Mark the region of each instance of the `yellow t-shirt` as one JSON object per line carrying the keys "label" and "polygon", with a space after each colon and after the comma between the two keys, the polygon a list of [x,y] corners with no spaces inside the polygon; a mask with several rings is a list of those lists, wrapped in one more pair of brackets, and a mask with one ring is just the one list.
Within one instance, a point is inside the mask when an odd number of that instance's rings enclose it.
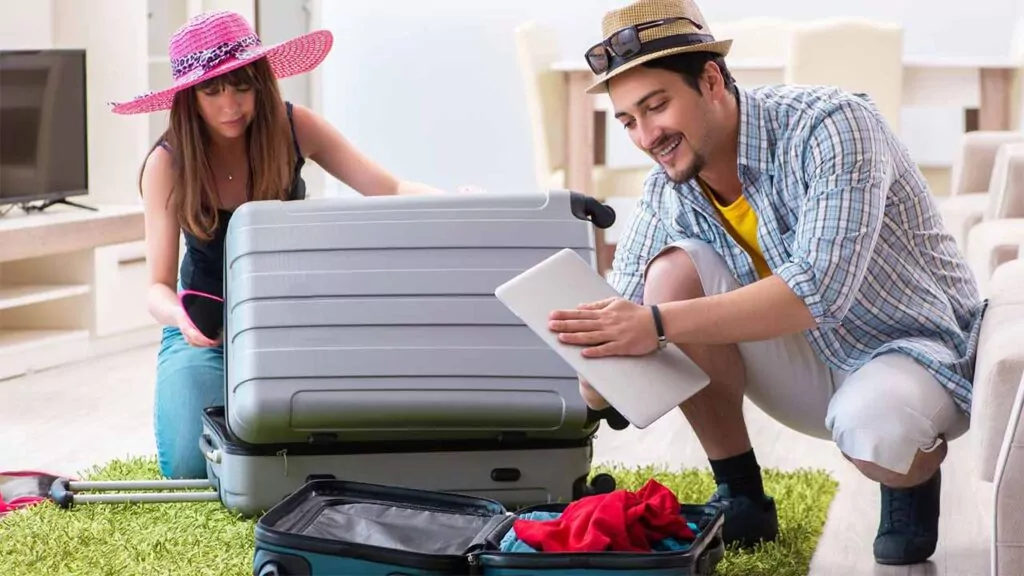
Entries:
{"label": "yellow t-shirt", "polygon": [[724,226],[735,240],[745,249],[750,256],[760,278],[766,278],[772,274],[770,269],[762,254],[757,238],[758,217],[743,195],[730,205],[724,206],[719,203],[716,197],[702,180],[697,179],[703,191],[722,216]]}

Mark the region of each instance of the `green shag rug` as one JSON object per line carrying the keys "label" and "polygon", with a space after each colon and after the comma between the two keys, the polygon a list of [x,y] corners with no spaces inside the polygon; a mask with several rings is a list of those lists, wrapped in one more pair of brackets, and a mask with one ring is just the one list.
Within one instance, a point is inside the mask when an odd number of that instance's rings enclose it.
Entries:
{"label": "green shag rug", "polygon": [[[4,576],[73,575],[104,576],[208,575],[241,576],[251,575],[255,520],[237,518],[216,502],[159,504],[78,504],[71,510],[62,510],[48,502],[0,517],[0,562]],[[779,513],[780,539],[751,551],[728,550],[716,573],[725,576],[794,576],[806,574],[838,484],[825,472],[810,470],[784,472],[766,468],[764,475],[765,490],[776,498]],[[672,471],[660,468],[595,467],[592,473],[607,472],[616,477],[619,487],[637,491],[651,477],[675,491],[682,502],[703,503],[715,489],[709,470]],[[138,458],[115,461],[82,475],[88,480],[147,480],[160,477],[154,458]]]}

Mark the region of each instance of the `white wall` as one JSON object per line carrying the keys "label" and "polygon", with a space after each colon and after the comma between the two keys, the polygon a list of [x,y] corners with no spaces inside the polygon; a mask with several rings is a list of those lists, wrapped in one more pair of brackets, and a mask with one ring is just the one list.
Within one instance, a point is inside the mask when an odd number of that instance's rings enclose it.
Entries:
{"label": "white wall", "polygon": [[402,178],[418,180],[449,189],[462,184],[476,184],[495,191],[534,190],[529,127],[515,60],[512,29],[520,21],[533,18],[572,32],[582,41],[587,30],[598,28],[602,11],[616,4],[613,0],[429,0],[404,0],[388,4],[372,2],[340,2],[322,1],[322,24],[336,34],[336,46],[323,67],[323,112],[358,147]]}
{"label": "white wall", "polygon": [[0,0],[0,49],[49,48],[53,42],[52,0],[31,0],[31,9],[27,9],[25,0]]}
{"label": "white wall", "polygon": [[[580,59],[582,52],[600,36],[600,19],[606,10],[627,4],[627,0],[400,0],[389,3],[322,0],[322,24],[336,34],[335,50],[322,67],[323,111],[330,121],[367,153],[400,176],[450,188],[466,182],[501,191],[532,191],[535,187],[532,174],[529,127],[514,55],[512,28],[522,20],[533,19],[556,28],[562,36],[561,51],[566,58]],[[704,0],[702,8],[709,22],[760,16],[772,16],[801,20],[840,15],[851,15],[898,21],[906,25],[906,54],[915,57],[1005,58],[1009,53],[1014,24],[1024,13],[1022,0],[987,0],[966,4],[949,0],[779,0],[769,3],[758,0]],[[610,145],[619,149],[618,132],[609,132]],[[981,23],[972,26],[965,24],[970,17]]]}
{"label": "white wall", "polygon": [[127,99],[146,90],[148,86],[147,58],[146,3],[121,0],[53,0],[53,46],[60,48],[84,48],[86,52],[89,194],[82,202],[94,204],[109,203],[121,204],[138,202],[138,176],[143,158],[139,152],[149,145],[146,116],[124,116],[111,113],[108,102]]}
{"label": "white wall", "polygon": [[[255,4],[258,22],[258,32],[264,45],[270,45],[285,41],[320,27],[318,6],[309,0],[256,0]],[[315,70],[310,73],[279,80],[283,98],[293,103],[319,110],[320,104],[315,90],[321,70]],[[307,195],[311,197],[323,196],[325,172],[313,162],[306,162],[302,170],[302,177],[306,183]]]}

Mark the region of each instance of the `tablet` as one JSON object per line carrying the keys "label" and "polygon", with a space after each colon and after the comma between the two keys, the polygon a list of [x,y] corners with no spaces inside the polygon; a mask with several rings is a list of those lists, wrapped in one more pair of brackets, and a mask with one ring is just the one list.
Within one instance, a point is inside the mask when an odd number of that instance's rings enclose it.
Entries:
{"label": "tablet", "polygon": [[672,345],[644,356],[589,358],[582,356],[582,346],[562,343],[548,327],[551,312],[557,309],[572,309],[583,303],[621,296],[595,270],[572,249],[565,249],[525,271],[496,289],[495,296],[518,317],[633,425],[641,429],[650,425],[709,384],[709,377],[677,347]]}

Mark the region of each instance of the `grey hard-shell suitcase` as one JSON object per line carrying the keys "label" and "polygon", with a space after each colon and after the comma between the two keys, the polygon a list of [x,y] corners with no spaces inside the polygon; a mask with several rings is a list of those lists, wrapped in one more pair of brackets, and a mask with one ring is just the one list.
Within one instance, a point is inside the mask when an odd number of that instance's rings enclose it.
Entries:
{"label": "grey hard-shell suitcase", "polygon": [[289,202],[256,202],[243,205],[232,217],[225,243],[225,312],[226,403],[222,420],[210,412],[205,420],[204,448],[211,456],[209,472],[227,506],[244,512],[265,509],[299,488],[310,477],[329,477],[453,491],[492,498],[510,506],[570,500],[584,493],[591,460],[591,441],[601,419],[581,401],[576,372],[493,296],[495,288],[561,249],[570,248],[595,262],[594,225],[609,226],[615,214],[591,198],[565,190],[538,194],[473,194],[361,198],[345,197]]}
{"label": "grey hard-shell suitcase", "polygon": [[595,261],[592,223],[583,219],[585,197],[567,192],[541,194],[480,194],[320,199],[297,202],[260,202],[244,204],[232,217],[225,242],[226,348],[226,413],[228,430],[246,443],[334,442],[490,439],[515,433],[533,438],[580,439],[592,433],[575,372],[493,296],[496,287],[563,248],[572,248],[589,261]]}
{"label": "grey hard-shell suitcase", "polygon": [[[567,502],[591,493],[614,490],[611,476],[599,475],[589,481],[593,436],[604,418],[615,429],[627,424],[613,409],[595,414],[580,398],[576,372],[494,297],[496,287],[557,252],[569,247],[591,262],[595,261],[594,225],[605,229],[614,222],[614,211],[591,198],[565,190],[538,194],[475,194],[391,197],[338,197],[289,202],[264,201],[244,204],[232,215],[225,243],[224,304],[225,406],[206,407],[199,447],[206,458],[209,482],[225,507],[247,516],[263,513],[313,479],[336,479],[458,493],[495,500],[511,509],[548,502]],[[75,490],[129,487],[63,484],[57,487],[55,500],[71,505]],[[79,501],[157,501],[158,495],[81,497]],[[209,499],[210,494],[191,494],[176,499]]]}

